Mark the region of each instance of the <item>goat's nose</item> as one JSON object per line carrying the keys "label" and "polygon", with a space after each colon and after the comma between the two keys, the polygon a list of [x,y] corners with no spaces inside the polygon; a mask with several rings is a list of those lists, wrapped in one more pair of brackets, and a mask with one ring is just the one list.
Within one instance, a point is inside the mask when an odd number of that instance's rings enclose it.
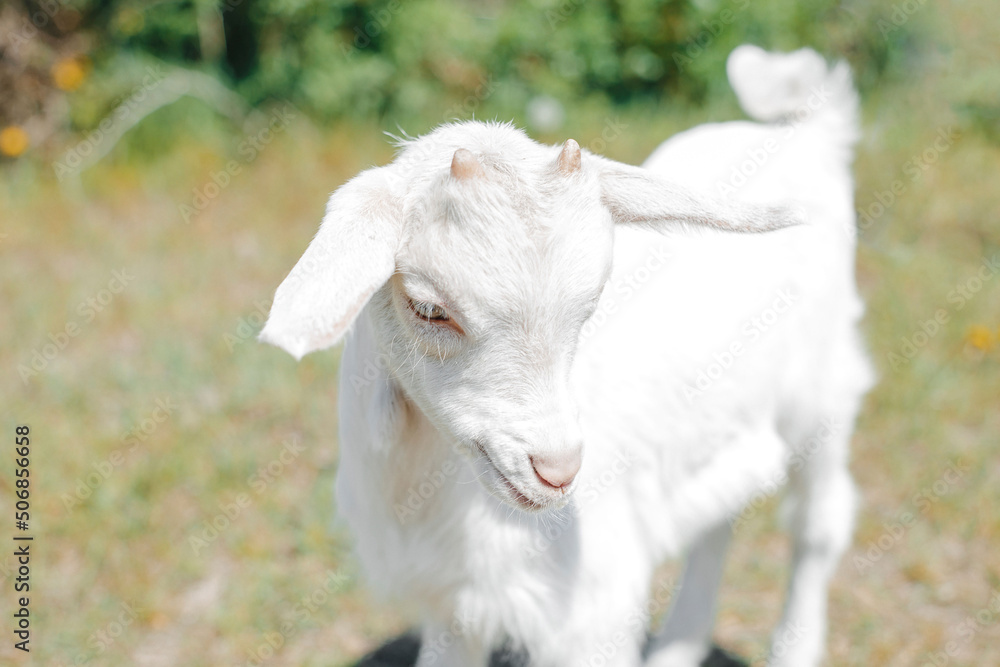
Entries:
{"label": "goat's nose", "polygon": [[582,463],[582,446],[577,446],[569,450],[558,454],[532,455],[530,459],[537,476],[542,483],[550,487],[557,489],[567,486],[572,482],[579,471]]}

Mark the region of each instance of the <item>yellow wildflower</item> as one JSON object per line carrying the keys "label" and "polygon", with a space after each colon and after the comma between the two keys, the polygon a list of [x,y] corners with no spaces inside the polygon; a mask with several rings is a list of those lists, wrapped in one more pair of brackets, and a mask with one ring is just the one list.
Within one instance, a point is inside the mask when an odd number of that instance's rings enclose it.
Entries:
{"label": "yellow wildflower", "polygon": [[52,78],[57,88],[64,91],[73,91],[80,87],[86,76],[85,60],[78,58],[64,58],[55,63],[51,70]]}
{"label": "yellow wildflower", "polygon": [[966,336],[967,342],[974,347],[982,351],[988,351],[994,343],[992,331],[988,327],[981,325],[974,325],[969,330]]}
{"label": "yellow wildflower", "polygon": [[26,132],[20,126],[12,125],[0,130],[0,154],[10,157],[16,157],[21,154],[28,148],[30,141]]}

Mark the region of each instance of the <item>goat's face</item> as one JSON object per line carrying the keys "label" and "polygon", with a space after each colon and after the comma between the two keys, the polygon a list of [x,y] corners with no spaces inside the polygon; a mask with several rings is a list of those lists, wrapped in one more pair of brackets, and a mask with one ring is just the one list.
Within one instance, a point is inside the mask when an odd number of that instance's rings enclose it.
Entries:
{"label": "goat's face", "polygon": [[[262,337],[298,356],[335,343],[367,303],[378,345],[387,360],[386,370],[449,442],[468,455],[486,489],[517,508],[532,511],[565,504],[582,461],[583,443],[569,389],[569,376],[581,327],[594,310],[610,273],[614,224],[661,225],[676,221],[737,230],[771,230],[793,222],[786,210],[736,206],[697,197],[638,169],[582,153],[573,140],[558,148],[540,146],[510,127],[470,123],[445,127],[411,144],[392,166],[367,171],[332,195],[320,232],[279,290]],[[475,152],[460,147],[465,141]]]}
{"label": "goat's face", "polygon": [[393,374],[413,402],[450,441],[469,456],[481,482],[497,496],[525,510],[542,509],[565,502],[581,464],[583,443],[567,382],[581,327],[594,310],[611,269],[613,226],[610,214],[601,204],[597,181],[580,172],[580,149],[570,142],[557,159],[540,163],[536,171],[507,172],[491,166],[491,158],[459,150],[449,172],[426,184],[427,190],[407,224],[407,237],[397,254],[394,274],[372,300],[378,340]]}

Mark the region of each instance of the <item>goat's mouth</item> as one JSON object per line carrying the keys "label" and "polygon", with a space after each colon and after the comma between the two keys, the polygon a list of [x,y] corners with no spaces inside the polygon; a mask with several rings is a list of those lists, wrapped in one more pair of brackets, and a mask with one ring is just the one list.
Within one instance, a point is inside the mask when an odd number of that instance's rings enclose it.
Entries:
{"label": "goat's mouth", "polygon": [[490,457],[486,449],[480,442],[476,441],[475,448],[485,459],[487,469],[499,480],[498,488],[501,492],[501,498],[518,508],[528,512],[539,512],[549,507],[550,503],[540,502],[529,497],[508,479]]}

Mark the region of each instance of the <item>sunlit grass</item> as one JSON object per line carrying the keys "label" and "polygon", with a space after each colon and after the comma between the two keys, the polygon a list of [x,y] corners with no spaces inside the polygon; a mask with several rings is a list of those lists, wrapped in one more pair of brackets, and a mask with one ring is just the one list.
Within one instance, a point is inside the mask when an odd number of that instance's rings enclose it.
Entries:
{"label": "sunlit grass", "polygon": [[[311,355],[300,363],[253,340],[274,288],[315,231],[327,193],[361,169],[390,159],[393,149],[375,126],[318,130],[302,119],[261,152],[188,223],[180,212],[234,156],[238,133],[212,144],[181,140],[169,153],[141,164],[114,155],[77,179],[57,183],[43,165],[22,163],[7,170],[0,196],[0,292],[3,428],[29,422],[33,432],[36,664],[185,665],[244,664],[281,631],[286,637],[267,665],[345,665],[403,627],[391,609],[370,600],[351,557],[347,532],[334,524],[333,479],[336,467],[336,352]],[[857,163],[859,208],[906,173],[904,164],[932,143],[940,127],[955,125],[960,135],[861,235],[857,274],[869,308],[863,329],[881,378],[860,421],[853,464],[863,501],[854,548],[842,564],[831,594],[831,664],[913,665],[956,641],[952,665],[1000,663],[1000,615],[965,640],[957,626],[985,606],[1000,584],[1000,486],[1000,346],[975,343],[1000,329],[1000,274],[991,276],[959,306],[950,295],[973,278],[984,260],[1000,254],[1000,146],[955,111],[963,81],[939,67],[923,81],[878,93],[865,103],[865,129]],[[779,613],[789,548],[771,513],[764,512],[740,533],[729,568],[718,630],[720,643],[747,656],[759,654]],[[565,132],[587,146],[611,123],[626,125],[603,152],[635,163],[668,134],[710,117],[733,117],[732,101],[715,109],[689,112],[637,109],[613,117],[590,109],[571,116]],[[73,322],[79,329],[38,373],[22,382],[18,371]],[[260,489],[259,469],[274,460],[288,441],[302,443],[302,452]],[[948,320],[897,365],[892,359],[941,309]],[[869,551],[904,511],[916,519],[876,560]],[[333,590],[304,614],[302,603],[329,582]],[[955,483],[937,484],[957,461],[963,470]],[[215,534],[205,526],[229,511],[228,525]],[[118,293],[110,289],[117,270],[129,278]],[[123,614],[131,620],[109,644],[108,638]],[[0,658],[17,658],[5,642]],[[91,318],[88,298],[102,306]]]}

